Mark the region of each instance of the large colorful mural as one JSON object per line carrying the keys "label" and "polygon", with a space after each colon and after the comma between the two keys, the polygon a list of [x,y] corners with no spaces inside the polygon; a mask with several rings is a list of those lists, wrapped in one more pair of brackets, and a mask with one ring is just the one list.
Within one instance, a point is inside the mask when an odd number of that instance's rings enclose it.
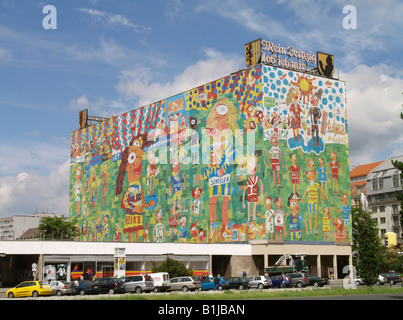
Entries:
{"label": "large colorful mural", "polygon": [[266,65],[258,65],[147,106],[131,111],[98,124],[71,133],[70,217],[78,220],[79,241],[177,242],[201,243],[230,242],[247,242],[253,240],[317,243],[346,242],[351,241],[351,215],[349,185],[346,91],[344,82]]}

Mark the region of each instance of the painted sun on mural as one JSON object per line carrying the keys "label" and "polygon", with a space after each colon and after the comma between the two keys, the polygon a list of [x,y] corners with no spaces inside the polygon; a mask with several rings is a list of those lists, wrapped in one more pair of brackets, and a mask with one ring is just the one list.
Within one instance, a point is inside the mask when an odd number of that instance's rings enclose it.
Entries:
{"label": "painted sun on mural", "polygon": [[171,242],[205,243],[228,242],[238,243],[259,240],[310,243],[350,242],[351,238],[351,215],[349,186],[348,139],[345,82],[270,66],[258,65],[152,104],[126,113],[98,124],[75,131],[71,134],[70,207],[70,219],[77,219],[78,241]]}

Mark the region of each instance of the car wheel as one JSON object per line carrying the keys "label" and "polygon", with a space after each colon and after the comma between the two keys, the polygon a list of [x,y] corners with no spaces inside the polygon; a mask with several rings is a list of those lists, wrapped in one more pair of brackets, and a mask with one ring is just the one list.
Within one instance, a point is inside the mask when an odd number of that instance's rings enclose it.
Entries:
{"label": "car wheel", "polygon": [[85,296],[85,291],[84,290],[80,290],[79,293],[79,295],[83,296],[84,294]]}
{"label": "car wheel", "polygon": [[262,283],[259,283],[258,285],[258,289],[263,289],[264,287]]}
{"label": "car wheel", "polygon": [[301,282],[298,282],[296,285],[297,288],[302,288],[302,286],[303,286]]}
{"label": "car wheel", "polygon": [[8,298],[14,298],[14,295],[11,291],[8,295]]}
{"label": "car wheel", "polygon": [[394,285],[395,284],[394,280],[390,280],[390,285]]}
{"label": "car wheel", "polygon": [[245,287],[241,284],[240,286],[239,284],[239,290],[243,290],[244,288]]}
{"label": "car wheel", "polygon": [[135,292],[136,293],[142,293],[142,291],[141,287],[136,287]]}
{"label": "car wheel", "polygon": [[190,289],[186,286],[183,286],[182,289],[183,292],[188,292],[189,290]]}
{"label": "car wheel", "polygon": [[314,282],[313,286],[316,288],[320,287],[319,286],[319,283],[318,282]]}
{"label": "car wheel", "polygon": [[62,296],[63,294],[64,293],[60,290],[59,289],[56,293],[56,296]]}
{"label": "car wheel", "polygon": [[39,293],[37,291],[33,291],[32,293],[32,297],[36,297],[35,298],[39,296]]}
{"label": "car wheel", "polygon": [[112,295],[115,293],[113,288],[112,288],[111,289],[110,288],[108,292],[111,296]]}
{"label": "car wheel", "polygon": [[356,281],[357,288],[359,285],[360,287],[360,282],[358,281]]}
{"label": "car wheel", "polygon": [[218,290],[221,291],[223,290],[223,286],[221,285],[219,285]]}

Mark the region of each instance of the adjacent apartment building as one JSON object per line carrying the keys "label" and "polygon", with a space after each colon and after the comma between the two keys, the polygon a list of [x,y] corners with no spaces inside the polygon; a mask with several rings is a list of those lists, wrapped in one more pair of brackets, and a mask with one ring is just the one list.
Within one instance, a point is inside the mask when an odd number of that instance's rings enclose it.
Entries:
{"label": "adjacent apartment building", "polygon": [[30,216],[20,215],[16,215],[8,217],[0,218],[0,240],[17,240],[27,231],[32,228],[37,228],[44,217],[53,217],[57,215],[54,213],[36,213]]}
{"label": "adjacent apartment building", "polygon": [[401,202],[396,198],[396,191],[403,192],[403,179],[401,178],[399,170],[392,165],[392,161],[403,161],[403,155],[401,156],[391,157],[384,161],[370,172],[367,179],[367,183],[366,192],[370,208],[373,213],[373,218],[376,219],[379,229],[379,235],[384,242],[384,234],[391,232],[396,233],[398,243],[402,244],[403,242],[401,234],[402,230],[400,223],[400,216],[399,214]]}

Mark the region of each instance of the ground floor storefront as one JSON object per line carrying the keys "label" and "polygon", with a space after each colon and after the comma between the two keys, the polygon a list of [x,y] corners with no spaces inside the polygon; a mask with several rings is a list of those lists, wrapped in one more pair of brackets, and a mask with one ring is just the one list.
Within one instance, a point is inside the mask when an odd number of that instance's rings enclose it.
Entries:
{"label": "ground floor storefront", "polygon": [[272,266],[284,255],[292,256],[291,260],[286,258],[281,264],[293,265],[295,259],[306,259],[311,274],[338,279],[342,279],[347,275],[343,273],[344,267],[352,264],[351,245],[289,244],[281,242],[257,241],[246,244],[187,244],[165,243],[143,243],[79,242],[45,241],[0,241],[0,285],[12,285],[22,281],[35,279],[47,281],[51,279],[57,279],[70,281],[76,278],[82,278],[91,280],[95,277],[125,276],[150,273],[153,263],[160,264],[168,258],[180,261],[188,268],[193,270],[194,275],[206,275],[241,276],[244,271],[249,275],[265,275],[265,268]]}

